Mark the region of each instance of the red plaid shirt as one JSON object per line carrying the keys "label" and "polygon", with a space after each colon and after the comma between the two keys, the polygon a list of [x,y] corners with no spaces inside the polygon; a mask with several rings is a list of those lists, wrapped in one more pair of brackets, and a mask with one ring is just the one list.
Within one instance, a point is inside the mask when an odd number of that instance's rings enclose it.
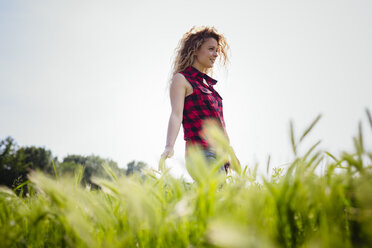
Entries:
{"label": "red plaid shirt", "polygon": [[[200,133],[202,126],[202,120],[209,118],[215,118],[221,125],[225,133],[226,133],[224,120],[222,99],[223,99],[213,87],[218,81],[201,72],[194,67],[190,66],[180,73],[185,76],[185,77],[193,87],[193,93],[185,97],[183,115],[183,121],[182,121],[184,133],[184,139],[186,142],[186,152],[189,145],[197,143],[201,145],[203,149],[210,149],[209,145],[206,140],[201,137]],[[207,86],[203,81],[203,77],[209,85]]]}

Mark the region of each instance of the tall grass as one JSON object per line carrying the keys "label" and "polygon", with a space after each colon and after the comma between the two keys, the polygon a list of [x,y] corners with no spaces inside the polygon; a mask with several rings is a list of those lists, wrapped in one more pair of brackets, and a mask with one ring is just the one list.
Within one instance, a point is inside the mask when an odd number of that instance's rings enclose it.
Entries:
{"label": "tall grass", "polygon": [[[82,169],[78,170],[74,178],[61,175],[51,178],[41,172],[33,172],[29,177],[28,196],[19,197],[7,188],[0,188],[0,247],[7,247],[372,247],[372,154],[364,145],[362,127],[359,123],[359,134],[353,138],[355,150],[337,156],[318,148],[319,141],[303,154],[299,154],[298,147],[322,116],[318,116],[297,139],[291,122],[291,138],[294,157],[286,170],[274,167],[272,176],[262,179],[263,183],[257,182],[257,167],[241,166],[223,134],[217,127],[211,126],[206,129],[206,133],[218,151],[217,161],[209,166],[197,146],[190,153],[190,159],[186,166],[195,182],[189,183],[182,179],[172,177],[163,162],[161,172],[147,169],[145,177],[134,176],[126,177],[118,177],[107,165],[105,169],[112,180],[96,178],[92,181],[100,186],[102,190],[92,190],[88,187],[84,189],[80,184]],[[230,159],[233,171],[227,175],[219,172],[220,167],[226,160]],[[320,163],[325,163],[325,172],[321,174],[314,171]],[[369,112],[367,112],[372,127],[372,123]]]}

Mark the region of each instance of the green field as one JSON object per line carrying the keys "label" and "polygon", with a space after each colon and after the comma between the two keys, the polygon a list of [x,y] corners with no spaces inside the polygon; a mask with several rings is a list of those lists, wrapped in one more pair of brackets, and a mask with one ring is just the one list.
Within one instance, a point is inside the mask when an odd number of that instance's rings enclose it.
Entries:
{"label": "green field", "polygon": [[[40,172],[29,173],[29,183],[24,185],[28,194],[4,187],[0,188],[0,247],[372,247],[372,151],[364,147],[362,127],[360,123],[358,135],[353,138],[354,150],[335,155],[318,148],[319,142],[315,143],[307,152],[299,154],[299,148],[321,116],[319,116],[300,134],[296,136],[291,123],[291,135],[293,158],[285,168],[273,166],[269,171],[272,175],[258,179],[256,175],[257,167],[240,165],[238,160],[234,159],[234,153],[218,129],[210,128],[209,135],[219,151],[218,162],[212,165],[207,165],[199,150],[195,149],[187,168],[194,181],[190,183],[181,178],[174,178],[162,162],[159,171],[147,169],[141,177],[135,174],[130,176],[118,175],[105,165],[105,170],[111,179],[93,178],[93,182],[101,187],[97,190],[81,184],[82,168],[78,169],[75,174],[50,176]],[[234,171],[227,176],[217,171],[226,159],[230,159]],[[371,116],[367,110],[369,120],[367,131],[371,133],[372,127]],[[316,172],[316,168],[321,164],[325,165],[322,173]]]}

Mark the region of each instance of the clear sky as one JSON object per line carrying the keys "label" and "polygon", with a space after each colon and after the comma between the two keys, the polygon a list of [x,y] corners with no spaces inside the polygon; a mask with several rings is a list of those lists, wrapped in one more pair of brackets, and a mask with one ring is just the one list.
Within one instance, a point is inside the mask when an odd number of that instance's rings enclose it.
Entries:
{"label": "clear sky", "polygon": [[[195,25],[213,25],[226,36],[231,48],[231,62],[227,71],[217,67],[214,77],[218,82],[215,88],[223,98],[226,128],[241,164],[250,166],[260,161],[260,171],[264,172],[267,155],[271,154],[273,167],[280,165],[290,160],[289,120],[293,119],[297,137],[319,113],[324,115],[305,143],[304,149],[322,138],[320,147],[336,154],[352,147],[352,136],[356,134],[358,121],[362,119],[367,144],[371,149],[371,131],[366,121],[365,108],[372,110],[372,0],[245,1],[176,1],[98,1],[94,0],[76,1],[35,1],[0,0],[0,139],[11,136],[22,146],[32,145],[45,147],[61,159],[68,154],[95,155],[116,160],[121,167],[133,160],[144,161],[155,168],[165,145],[168,121],[171,109],[166,87],[174,51],[183,34]],[[184,148],[182,125],[175,146],[175,156],[166,162],[176,176],[184,174]]]}

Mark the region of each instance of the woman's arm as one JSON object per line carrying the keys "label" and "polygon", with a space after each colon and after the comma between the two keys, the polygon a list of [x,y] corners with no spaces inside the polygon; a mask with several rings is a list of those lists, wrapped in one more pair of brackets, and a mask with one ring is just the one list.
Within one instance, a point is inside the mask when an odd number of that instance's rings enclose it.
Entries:
{"label": "woman's arm", "polygon": [[176,139],[177,138],[182,121],[183,115],[184,101],[186,93],[186,84],[187,84],[186,80],[182,74],[177,73],[173,78],[170,87],[170,97],[171,105],[172,109],[168,124],[167,136],[165,149],[162,155],[165,158],[173,156],[174,151],[173,150]]}

